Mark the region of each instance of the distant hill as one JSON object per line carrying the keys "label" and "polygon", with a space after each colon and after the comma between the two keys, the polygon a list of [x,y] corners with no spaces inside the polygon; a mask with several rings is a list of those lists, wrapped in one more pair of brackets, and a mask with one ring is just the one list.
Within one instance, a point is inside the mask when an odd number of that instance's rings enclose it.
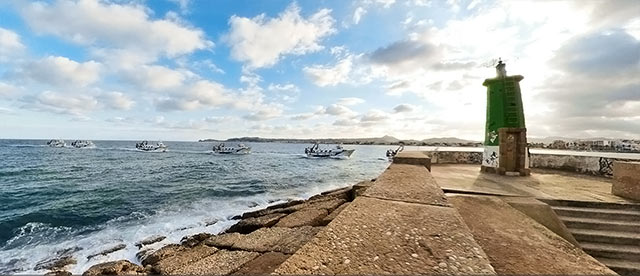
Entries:
{"label": "distant hill", "polygon": [[324,144],[353,144],[386,145],[395,145],[399,144],[425,146],[433,145],[434,146],[449,145],[460,146],[478,146],[479,142],[461,139],[453,137],[432,138],[421,140],[402,140],[388,135],[382,137],[366,138],[323,138],[307,139],[285,138],[272,138],[250,137],[244,137],[230,138],[226,140],[210,139],[203,139],[198,142],[270,142],[293,143],[300,143],[311,144],[316,142]]}

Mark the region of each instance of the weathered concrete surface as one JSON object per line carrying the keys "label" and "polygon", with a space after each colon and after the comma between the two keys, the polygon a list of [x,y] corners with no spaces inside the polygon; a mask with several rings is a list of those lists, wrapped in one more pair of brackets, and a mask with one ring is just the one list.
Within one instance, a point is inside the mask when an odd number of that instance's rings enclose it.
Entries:
{"label": "weathered concrete surface", "polygon": [[[230,244],[232,245],[224,247],[236,250],[242,250],[260,252],[267,252],[274,251],[288,254],[292,254],[313,237],[320,229],[319,227],[304,226],[293,228],[274,227],[268,228],[262,228],[247,235],[233,236],[227,236],[224,241],[227,245]],[[208,240],[204,244],[216,245]],[[210,240],[214,240],[213,236]],[[217,243],[223,243],[219,241]]]}
{"label": "weathered concrete surface", "polygon": [[429,170],[431,170],[431,161],[429,157],[423,152],[419,151],[404,151],[397,154],[393,159],[393,163],[400,164],[404,164],[424,166]]}
{"label": "weathered concrete surface", "polygon": [[243,265],[259,256],[261,254],[254,252],[221,250],[209,256],[184,266],[176,270],[172,271],[172,274],[185,275],[220,275],[229,274],[239,269]]}
{"label": "weathered concrete surface", "polygon": [[471,230],[475,239],[482,247],[488,256],[495,271],[499,274],[570,274],[574,275],[591,274],[608,274],[615,275],[615,273],[585,253],[579,248],[569,243],[532,219],[511,207],[496,197],[480,196],[456,196],[448,198],[460,213]]}
{"label": "weathered concrete surface", "polygon": [[343,204],[328,215],[324,218],[322,220],[322,225],[325,226],[335,219],[341,212],[345,208],[349,205],[349,203],[345,203]]}
{"label": "weathered concrete surface", "polygon": [[453,208],[364,197],[357,197],[342,213],[314,238],[280,266],[274,273],[281,274],[454,274],[493,274],[493,270],[482,250],[473,239],[469,231]]}
{"label": "weathered concrete surface", "polygon": [[551,170],[533,169],[531,177],[512,177],[480,173],[478,165],[452,164],[434,165],[431,173],[441,187],[447,191],[456,191],[513,196],[527,196],[545,199],[556,199],[588,201],[617,202],[621,203],[633,201],[611,194],[612,180],[602,177],[592,176],[569,172]]}
{"label": "weathered concrete surface", "polygon": [[477,148],[481,151],[426,151],[423,153],[431,158],[431,164],[476,164],[481,165],[483,156],[482,148]]}
{"label": "weathered concrete surface", "polygon": [[267,252],[252,260],[246,263],[236,271],[232,274],[237,275],[264,275],[272,273],[277,267],[291,256],[277,252]]}
{"label": "weathered concrete surface", "polygon": [[613,175],[614,179],[611,192],[615,195],[634,200],[640,201],[640,162],[615,162],[614,165]]}
{"label": "weathered concrete surface", "polygon": [[436,205],[447,206],[448,204],[443,192],[426,168],[420,166],[403,164],[396,164],[394,158],[394,163],[374,182],[375,184],[364,192],[364,196],[392,200]]}
{"label": "weathered concrete surface", "polygon": [[132,263],[126,260],[119,260],[110,262],[97,264],[91,267],[81,275],[86,276],[90,276],[113,275],[133,275],[144,274],[144,269],[140,266]]}
{"label": "weathered concrete surface", "polygon": [[540,224],[544,226],[556,234],[575,246],[580,247],[579,243],[575,239],[569,230],[559,218],[557,215],[549,205],[545,203],[530,197],[501,197],[501,199],[517,210],[523,213]]}
{"label": "weathered concrete surface", "polygon": [[322,226],[322,220],[328,215],[328,211],[325,209],[305,208],[288,215],[280,220],[275,226],[278,227],[288,227],[311,226]]}
{"label": "weathered concrete surface", "polygon": [[201,245],[185,250],[180,251],[180,254],[176,254],[168,258],[162,259],[156,263],[153,267],[155,271],[160,274],[174,274],[179,269],[189,264],[197,261],[207,257],[215,253],[218,249],[211,247]]}

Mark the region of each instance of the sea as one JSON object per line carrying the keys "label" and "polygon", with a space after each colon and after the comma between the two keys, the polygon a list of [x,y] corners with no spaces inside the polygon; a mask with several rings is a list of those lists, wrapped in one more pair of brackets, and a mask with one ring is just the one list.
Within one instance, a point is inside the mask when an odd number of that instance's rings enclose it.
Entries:
{"label": "sea", "polygon": [[[211,152],[213,143],[197,142],[163,142],[169,147],[167,152],[143,152],[135,149],[135,141],[94,141],[95,148],[50,148],[44,140],[0,140],[0,274],[41,274],[47,271],[33,269],[40,263],[69,251],[78,263],[69,270],[75,274],[80,274],[94,264],[107,261],[127,259],[137,263],[135,255],[138,249],[134,244],[146,238],[161,234],[168,238],[152,246],[160,247],[166,244],[179,242],[182,237],[202,232],[217,233],[234,224],[233,216],[293,199],[305,199],[321,192],[347,186],[377,177],[389,164],[384,152],[391,146],[373,146],[345,145],[356,150],[350,159],[321,159],[307,158],[304,153],[305,144],[267,143],[250,143],[253,153],[246,155],[218,155]],[[104,256],[87,257],[125,243],[126,248]]]}
{"label": "sea", "polygon": [[[0,274],[41,274],[47,271],[34,269],[40,264],[57,256],[71,254],[77,262],[69,271],[78,275],[96,263],[124,259],[137,263],[135,255],[139,250],[134,244],[146,238],[162,235],[167,237],[162,241],[151,245],[151,249],[178,242],[185,236],[203,232],[218,233],[237,222],[232,217],[250,211],[295,199],[306,199],[321,192],[351,185],[375,178],[390,165],[384,153],[395,146],[359,145],[344,145],[349,149],[356,149],[349,159],[328,159],[306,158],[304,151],[308,144],[273,143],[246,143],[253,148],[249,155],[218,155],[211,152],[214,143],[202,142],[164,142],[169,148],[167,152],[143,152],[135,149],[135,141],[94,141],[96,147],[79,149],[70,147],[58,148],[47,147],[45,140],[0,140]],[[555,151],[532,149],[532,153],[591,155],[622,158],[638,158],[639,154],[628,154]],[[406,147],[406,150],[450,150],[482,151],[482,148]],[[123,244],[127,247],[104,256],[88,257]]]}

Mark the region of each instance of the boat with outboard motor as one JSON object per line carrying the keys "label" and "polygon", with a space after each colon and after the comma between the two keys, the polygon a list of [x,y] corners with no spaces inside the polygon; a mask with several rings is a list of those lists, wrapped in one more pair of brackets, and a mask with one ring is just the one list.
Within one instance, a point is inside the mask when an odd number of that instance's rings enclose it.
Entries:
{"label": "boat with outboard motor", "polygon": [[92,141],[86,140],[76,140],[70,144],[74,147],[77,148],[90,148],[95,147],[94,143]]}
{"label": "boat with outboard motor", "polygon": [[315,143],[314,145],[305,149],[305,153],[307,157],[328,158],[347,158],[351,156],[356,149],[344,149],[341,145],[337,145],[335,148],[329,149],[321,149],[318,143]]}
{"label": "boat with outboard motor", "polygon": [[390,160],[388,161],[393,161],[393,159],[399,152],[403,151],[404,147],[404,145],[400,145],[396,150],[390,149],[387,150],[386,155],[386,157]]}
{"label": "boat with outboard motor", "polygon": [[65,147],[66,145],[65,141],[60,139],[51,139],[53,140],[49,140],[46,144],[50,147],[59,147],[57,148]]}
{"label": "boat with outboard motor", "polygon": [[240,155],[245,154],[249,154],[251,150],[251,147],[249,147],[243,144],[239,144],[236,146],[225,146],[224,142],[213,146],[213,153],[222,154],[235,154]]}
{"label": "boat with outboard motor", "polygon": [[168,147],[161,142],[157,142],[156,145],[150,144],[146,141],[141,141],[143,142],[136,143],[136,149],[143,151],[150,152],[164,152],[166,151]]}

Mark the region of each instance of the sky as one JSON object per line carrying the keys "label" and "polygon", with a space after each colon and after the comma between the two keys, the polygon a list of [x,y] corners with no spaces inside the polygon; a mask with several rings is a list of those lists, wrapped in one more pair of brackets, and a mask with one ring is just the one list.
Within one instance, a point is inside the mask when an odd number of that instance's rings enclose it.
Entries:
{"label": "sky", "polygon": [[481,141],[484,134],[486,95],[483,79],[495,77],[494,64],[499,57],[506,62],[507,74],[525,76],[520,82],[529,137],[559,136],[580,138],[603,137],[640,139],[640,1],[581,1],[395,0],[297,0],[227,0],[207,1],[185,0],[72,0],[26,1],[0,1],[0,138],[26,138],[190,140],[247,136],[311,138],[375,137],[389,135],[402,139],[422,139],[432,137],[455,137]]}

